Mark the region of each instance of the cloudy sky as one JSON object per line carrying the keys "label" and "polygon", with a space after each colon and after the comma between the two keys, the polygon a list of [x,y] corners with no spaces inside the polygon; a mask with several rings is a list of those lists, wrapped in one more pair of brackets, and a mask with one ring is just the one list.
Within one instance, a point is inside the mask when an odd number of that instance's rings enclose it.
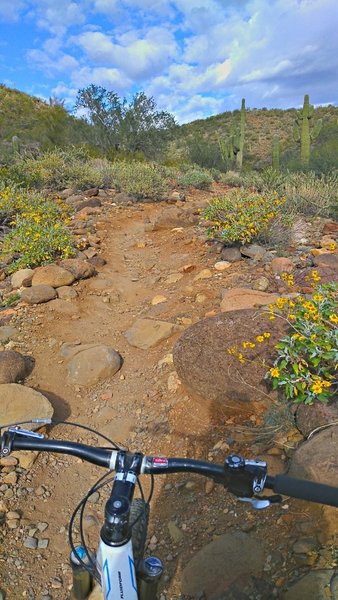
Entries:
{"label": "cloudy sky", "polygon": [[240,107],[241,98],[245,97],[248,108],[301,106],[304,94],[309,93],[313,104],[338,104],[338,0],[0,0],[0,82],[45,99],[54,96],[65,100],[68,108],[72,107],[78,89],[93,83],[127,97],[140,89],[154,97],[159,107],[172,112],[181,123]]}

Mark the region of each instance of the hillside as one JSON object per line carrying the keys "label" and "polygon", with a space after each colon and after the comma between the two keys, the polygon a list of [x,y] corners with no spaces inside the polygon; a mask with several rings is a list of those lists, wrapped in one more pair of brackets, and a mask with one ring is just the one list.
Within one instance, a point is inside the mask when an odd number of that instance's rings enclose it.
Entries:
{"label": "hillside", "polygon": [[[282,153],[298,149],[293,137],[293,127],[297,111],[296,109],[269,109],[246,109],[246,126],[244,156],[244,163],[258,167],[271,163],[271,152],[273,136],[277,135],[280,140]],[[217,144],[219,139],[227,139],[233,126],[240,121],[240,110],[222,113],[203,120],[197,120],[178,128],[176,142],[179,147],[197,140],[203,139],[207,142]],[[326,107],[319,107],[315,109],[313,120],[322,119],[322,130],[313,147],[319,147],[333,137],[338,141],[338,107],[330,105]]]}
{"label": "hillside", "polygon": [[86,122],[70,115],[61,103],[51,100],[49,104],[38,98],[29,95],[17,90],[0,85],[0,141],[3,150],[11,141],[13,136],[17,136],[22,144],[31,144],[38,145],[43,149],[53,146],[61,146],[83,142],[88,136],[90,128]]}

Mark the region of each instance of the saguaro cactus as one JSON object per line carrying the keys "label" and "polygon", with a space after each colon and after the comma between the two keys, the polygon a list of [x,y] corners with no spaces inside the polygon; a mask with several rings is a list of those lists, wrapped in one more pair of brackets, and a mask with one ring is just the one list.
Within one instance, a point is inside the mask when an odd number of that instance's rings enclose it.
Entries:
{"label": "saguaro cactus", "polygon": [[19,136],[14,135],[13,137],[12,135],[12,148],[14,153],[20,153],[20,141],[18,137]]}
{"label": "saguaro cactus", "polygon": [[272,147],[272,167],[277,171],[279,170],[280,166],[280,142],[279,138],[276,134],[273,138]]}
{"label": "saguaro cactus", "polygon": [[238,133],[235,128],[232,128],[229,138],[225,141],[219,138],[219,145],[221,154],[223,159],[225,163],[232,163],[236,157],[239,151],[239,137]]}
{"label": "saguaro cactus", "polygon": [[238,140],[239,150],[236,156],[236,160],[237,166],[240,170],[242,168],[243,160],[243,154],[245,134],[245,100],[243,97],[241,105],[240,118],[240,124],[238,134]]}
{"label": "saguaro cactus", "polygon": [[321,119],[318,120],[314,126],[312,126],[312,120],[314,112],[314,108],[309,101],[309,95],[304,95],[304,102],[302,110],[297,114],[293,132],[295,141],[300,142],[301,153],[300,154],[301,162],[303,166],[308,166],[310,158],[311,146],[311,142],[315,140],[319,134],[321,129],[322,123]]}

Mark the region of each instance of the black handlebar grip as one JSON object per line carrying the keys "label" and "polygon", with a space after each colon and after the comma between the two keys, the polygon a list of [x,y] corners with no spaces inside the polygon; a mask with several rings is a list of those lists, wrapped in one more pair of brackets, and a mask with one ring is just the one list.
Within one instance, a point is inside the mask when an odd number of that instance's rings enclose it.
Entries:
{"label": "black handlebar grip", "polygon": [[338,507],[338,488],[333,487],[323,484],[306,480],[297,479],[283,475],[277,475],[274,479],[273,488],[274,492],[284,495],[332,506]]}

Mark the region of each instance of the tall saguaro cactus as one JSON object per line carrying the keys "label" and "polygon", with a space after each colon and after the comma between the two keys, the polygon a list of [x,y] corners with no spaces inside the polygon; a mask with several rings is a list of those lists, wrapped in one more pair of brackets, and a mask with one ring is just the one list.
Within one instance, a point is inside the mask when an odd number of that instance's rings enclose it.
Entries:
{"label": "tall saguaro cactus", "polygon": [[301,162],[304,167],[308,166],[310,160],[311,142],[315,140],[321,131],[322,122],[320,118],[312,127],[312,120],[314,112],[314,108],[309,101],[309,96],[307,93],[304,97],[304,102],[302,110],[299,111],[294,126],[294,137],[295,141],[300,142],[301,153],[300,154]]}
{"label": "tall saguaro cactus", "polygon": [[242,168],[243,160],[243,154],[245,134],[245,100],[243,97],[241,105],[240,118],[240,124],[238,134],[238,142],[239,150],[236,156],[236,163],[238,168],[240,169]]}

